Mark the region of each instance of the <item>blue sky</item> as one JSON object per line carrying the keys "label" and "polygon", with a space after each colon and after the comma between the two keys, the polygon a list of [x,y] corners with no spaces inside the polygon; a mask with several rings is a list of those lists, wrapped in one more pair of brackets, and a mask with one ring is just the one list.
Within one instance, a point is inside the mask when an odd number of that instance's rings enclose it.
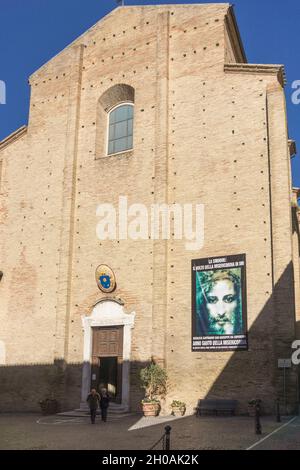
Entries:
{"label": "blue sky", "polygon": [[[0,140],[22,125],[27,123],[29,99],[28,77],[37,69],[116,6],[115,0],[0,0],[0,80],[5,82],[7,92],[6,105],[0,105]],[[290,137],[299,142],[299,154],[300,152],[300,105],[293,104],[291,98],[293,92],[292,85],[293,81],[300,80],[300,0],[234,0],[235,11],[249,63],[264,63],[285,64],[288,82],[286,89]],[[222,1],[179,1],[125,0],[125,5],[192,3],[225,3]],[[297,158],[292,162],[293,184],[300,187],[300,165]]]}

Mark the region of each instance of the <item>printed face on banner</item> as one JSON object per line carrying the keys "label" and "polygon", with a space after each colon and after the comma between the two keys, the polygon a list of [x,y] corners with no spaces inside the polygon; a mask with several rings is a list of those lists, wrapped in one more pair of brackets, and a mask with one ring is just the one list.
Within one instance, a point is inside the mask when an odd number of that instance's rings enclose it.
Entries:
{"label": "printed face on banner", "polygon": [[247,349],[247,335],[245,265],[245,255],[221,258],[198,260],[192,261],[193,303],[193,316],[192,320],[193,328],[193,351],[206,350],[226,350]]}

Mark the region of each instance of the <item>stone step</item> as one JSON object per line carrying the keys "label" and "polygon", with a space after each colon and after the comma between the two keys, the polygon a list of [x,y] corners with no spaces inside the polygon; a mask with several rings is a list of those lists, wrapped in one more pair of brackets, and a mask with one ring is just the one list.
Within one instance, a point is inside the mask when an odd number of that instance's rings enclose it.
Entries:
{"label": "stone step", "polygon": [[[123,405],[112,403],[111,403],[108,409],[108,416],[115,417],[119,417],[132,415],[128,412],[128,408]],[[82,407],[71,411],[67,411],[59,413],[57,414],[60,416],[78,417],[82,417],[89,416],[90,414],[88,406],[84,404]],[[100,410],[97,410],[97,414],[101,415],[100,414]]]}
{"label": "stone step", "polygon": [[[129,410],[125,407],[121,407],[123,406],[117,407],[109,406],[108,411],[108,413],[127,413],[128,411]],[[76,409],[73,411],[85,413],[89,413],[89,408],[78,408],[80,409]]]}
{"label": "stone step", "polygon": [[[57,414],[58,416],[74,418],[75,417],[82,418],[86,418],[90,417],[90,416],[89,412],[87,412],[80,410],[76,410],[72,411],[62,412]],[[114,420],[121,419],[125,417],[133,416],[134,414],[126,412],[118,413],[109,413],[109,411],[107,416],[109,420]],[[100,412],[97,413],[97,418],[101,417],[100,416]]]}

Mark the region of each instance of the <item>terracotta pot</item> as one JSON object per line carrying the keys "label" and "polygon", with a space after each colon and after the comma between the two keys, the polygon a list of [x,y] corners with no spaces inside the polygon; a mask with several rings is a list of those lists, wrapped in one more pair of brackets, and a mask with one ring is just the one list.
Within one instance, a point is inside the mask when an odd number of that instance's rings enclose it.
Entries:
{"label": "terracotta pot", "polygon": [[172,407],[172,415],[177,416],[184,416],[186,409],[187,408],[181,407],[174,407],[176,406]]}
{"label": "terracotta pot", "polygon": [[143,411],[145,417],[153,417],[158,415],[160,410],[160,404],[156,402],[152,402],[147,403],[143,403],[142,405]]}

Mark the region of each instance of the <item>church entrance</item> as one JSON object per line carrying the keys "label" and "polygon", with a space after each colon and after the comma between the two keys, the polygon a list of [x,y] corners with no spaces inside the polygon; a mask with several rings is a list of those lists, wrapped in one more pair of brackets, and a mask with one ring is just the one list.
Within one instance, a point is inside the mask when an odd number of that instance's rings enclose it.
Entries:
{"label": "church entrance", "polygon": [[93,328],[92,364],[91,383],[91,387],[100,392],[102,388],[106,388],[111,397],[111,399],[117,403],[121,403],[122,399],[122,374],[123,352],[123,326],[113,326],[111,327],[99,327]]}
{"label": "church entrance", "polygon": [[98,389],[103,385],[109,391],[116,403],[121,403],[126,410],[129,410],[130,404],[130,374],[131,342],[132,330],[134,326],[135,313],[126,313],[123,306],[118,301],[105,299],[95,304],[90,316],[83,316],[82,321],[84,338],[83,345],[83,364],[82,371],[81,408],[86,409],[86,399],[91,387]]}

